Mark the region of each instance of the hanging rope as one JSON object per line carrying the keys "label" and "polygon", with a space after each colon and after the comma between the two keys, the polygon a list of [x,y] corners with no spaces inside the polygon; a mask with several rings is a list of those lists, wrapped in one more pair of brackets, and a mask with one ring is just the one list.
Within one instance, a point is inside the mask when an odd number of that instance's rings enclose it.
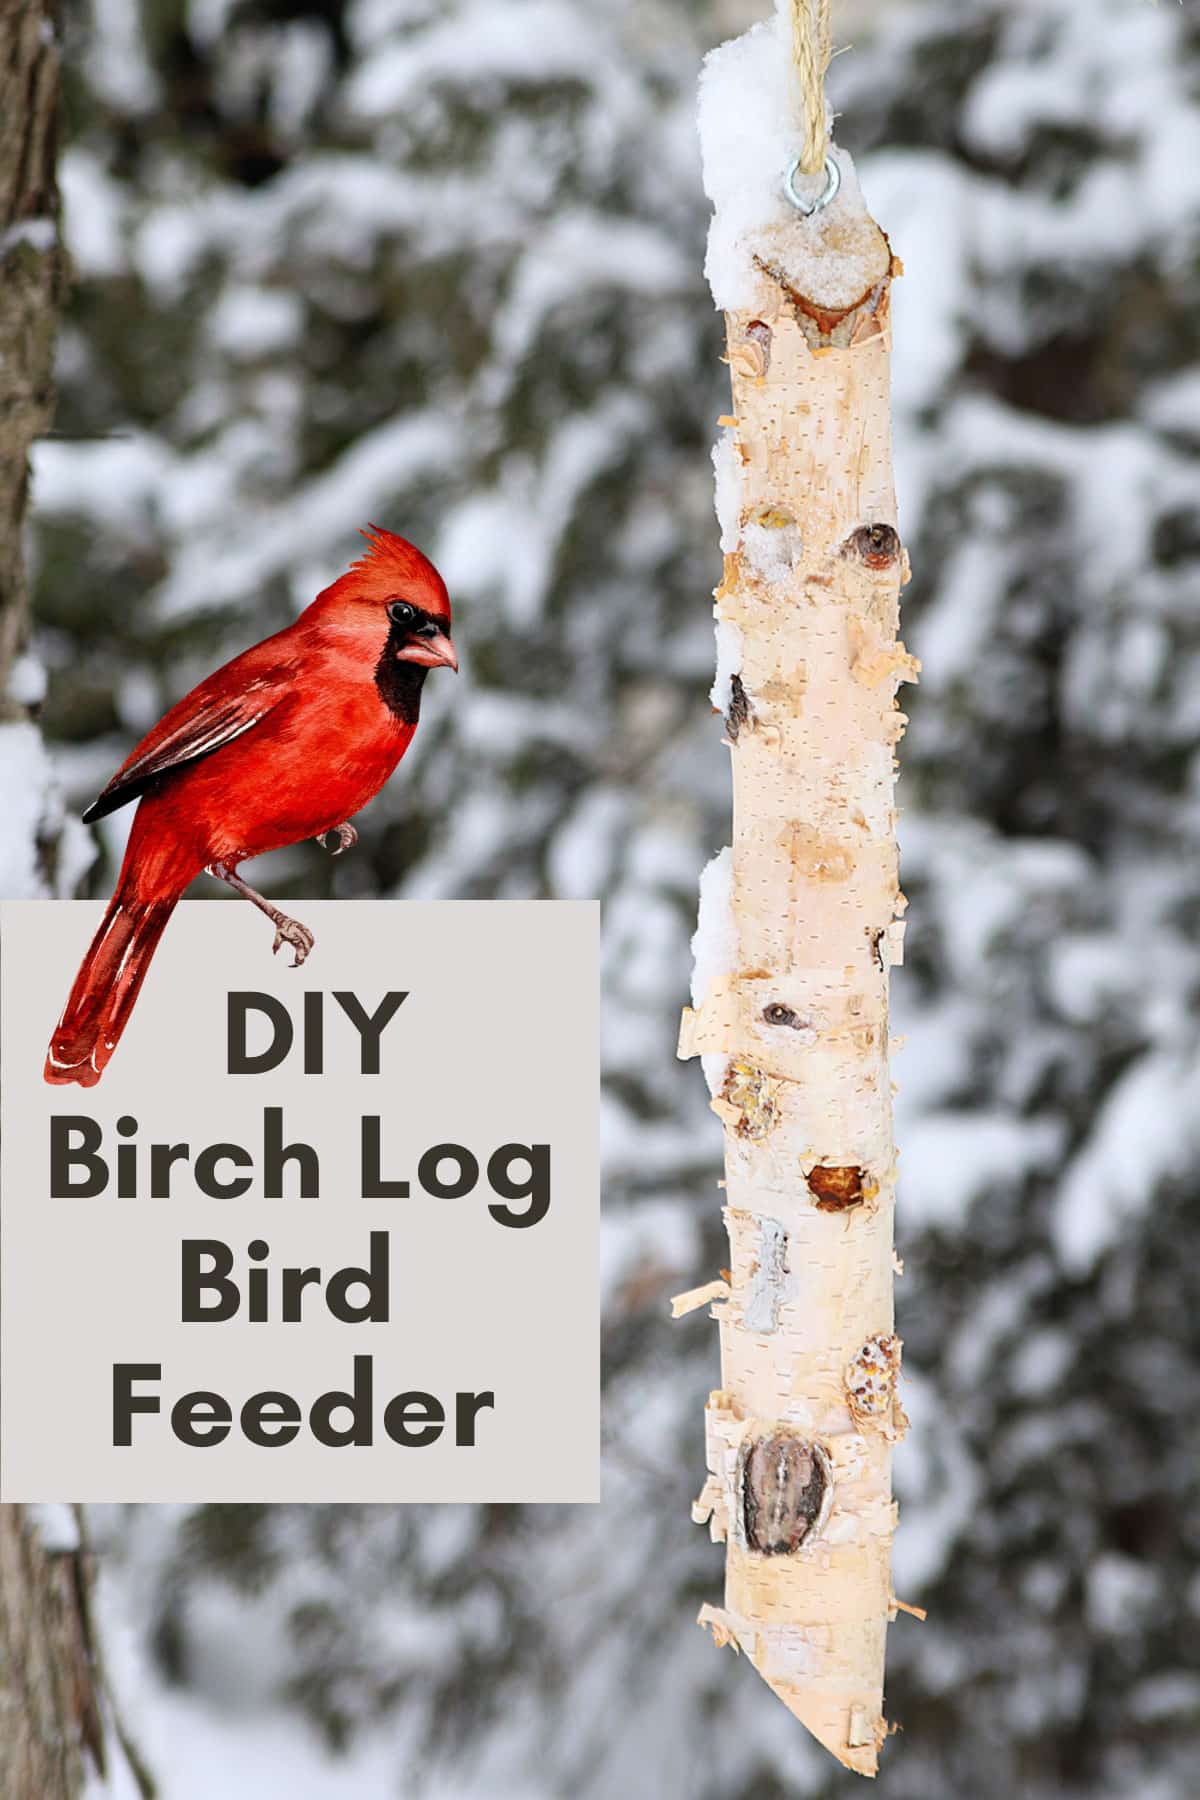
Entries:
{"label": "hanging rope", "polygon": [[832,0],[791,0],[793,55],[798,79],[801,117],[804,133],[803,144],[797,165],[804,174],[815,174],[824,167],[826,152],[826,114],[824,90],[825,75],[831,59],[831,22]]}

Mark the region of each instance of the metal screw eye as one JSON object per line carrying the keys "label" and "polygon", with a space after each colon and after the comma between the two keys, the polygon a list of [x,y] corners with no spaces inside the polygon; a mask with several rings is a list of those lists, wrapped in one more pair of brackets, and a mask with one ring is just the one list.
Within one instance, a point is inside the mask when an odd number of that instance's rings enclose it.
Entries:
{"label": "metal screw eye", "polygon": [[827,155],[825,162],[826,183],[824,189],[814,198],[804,198],[797,192],[795,184],[797,175],[801,173],[799,156],[792,161],[784,178],[783,187],[786,198],[804,217],[809,217],[828,206],[839,191],[842,177],[840,167],[831,155]]}

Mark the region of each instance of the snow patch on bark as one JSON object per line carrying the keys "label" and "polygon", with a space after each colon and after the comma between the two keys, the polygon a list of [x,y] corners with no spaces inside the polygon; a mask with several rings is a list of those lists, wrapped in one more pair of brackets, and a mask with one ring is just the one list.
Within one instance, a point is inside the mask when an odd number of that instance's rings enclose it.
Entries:
{"label": "snow patch on bark", "polygon": [[720,548],[725,555],[734,553],[738,547],[740,528],[740,513],[742,497],[742,472],[732,431],[726,428],[714,444],[712,453],[715,481],[715,508],[720,529]]}
{"label": "snow patch on bark", "polygon": [[714,984],[733,969],[736,958],[736,935],[732,905],[733,871],[732,848],[727,846],[708,862],[701,875],[700,882],[698,924],[691,941],[693,959],[692,1004],[699,1009]]}
{"label": "snow patch on bark", "polygon": [[[715,983],[733,970],[736,962],[736,930],[732,903],[733,881],[732,847],[726,846],[706,866],[701,874],[697,928],[691,940],[693,967],[691,990],[693,1007],[699,1009]],[[728,1059],[725,1055],[708,1054],[700,1058],[710,1094],[717,1095],[723,1088]]]}
{"label": "snow patch on bark", "polygon": [[743,656],[743,635],[740,627],[731,621],[718,619],[715,628],[716,650],[716,675],[710,691],[710,699],[714,708],[724,716],[728,716],[732,702],[732,680],[741,671]]}

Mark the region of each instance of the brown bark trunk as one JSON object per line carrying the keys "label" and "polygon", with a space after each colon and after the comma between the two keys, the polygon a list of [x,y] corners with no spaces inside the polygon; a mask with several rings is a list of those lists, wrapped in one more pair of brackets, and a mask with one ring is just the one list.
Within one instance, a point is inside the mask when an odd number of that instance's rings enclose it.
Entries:
{"label": "brown bark trunk", "polygon": [[[28,457],[32,440],[48,426],[53,410],[53,356],[58,319],[65,283],[65,258],[59,238],[59,205],[55,171],[59,85],[59,58],[56,8],[47,0],[0,0],[0,692],[28,630],[28,598],[22,558],[22,535],[28,492]],[[23,709],[0,697],[0,718],[23,717]]]}
{"label": "brown bark trunk", "polygon": [[[28,633],[28,598],[22,552],[30,445],[49,424],[53,405],[53,353],[65,278],[55,170],[59,77],[56,13],[47,0],[0,0],[0,719],[24,718],[26,709],[6,697],[7,677]],[[88,1753],[98,1765],[102,1753],[87,1614],[87,1580],[83,1560],[76,1550],[46,1551],[22,1506],[0,1506],[0,1794],[7,1800],[75,1800],[83,1791]]]}
{"label": "brown bark trunk", "polygon": [[45,1552],[23,1506],[0,1506],[0,1792],[6,1800],[76,1800],[83,1790],[87,1759],[102,1768],[102,1735],[95,1691],[87,1603],[87,1576],[83,1557],[73,1550]]}

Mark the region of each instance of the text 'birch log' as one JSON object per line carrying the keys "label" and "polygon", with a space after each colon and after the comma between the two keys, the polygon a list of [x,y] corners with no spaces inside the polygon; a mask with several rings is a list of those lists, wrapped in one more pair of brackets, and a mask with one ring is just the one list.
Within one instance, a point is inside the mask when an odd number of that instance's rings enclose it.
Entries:
{"label": "text 'birch log'", "polygon": [[[905,723],[895,692],[917,669],[897,639],[899,589],[908,572],[895,517],[889,422],[889,288],[899,264],[864,206],[850,159],[830,149],[841,185],[830,203],[806,217],[784,194],[783,179],[798,151],[785,21],[778,18],[711,54],[701,84],[701,129],[706,187],[714,205],[707,274],[726,321],[733,404],[714,454],[725,575],[716,594],[718,673],[713,697],[724,716],[733,769],[734,843],[705,873],[692,1010],[685,1013],[679,1053],[701,1055],[725,1133],[729,1288],[712,1306],[720,1325],[722,1375],[707,1408],[708,1479],[693,1514],[727,1545],[725,1606],[701,1611],[718,1642],[737,1645],[800,1720],[847,1767],[874,1775],[882,1741],[885,1629],[896,1608],[890,1582],[892,1444],[906,1423],[895,1392],[900,1346],[893,1329],[893,1150],[887,971],[902,955],[894,804],[895,746]],[[798,180],[800,198],[826,190],[826,172]]]}

